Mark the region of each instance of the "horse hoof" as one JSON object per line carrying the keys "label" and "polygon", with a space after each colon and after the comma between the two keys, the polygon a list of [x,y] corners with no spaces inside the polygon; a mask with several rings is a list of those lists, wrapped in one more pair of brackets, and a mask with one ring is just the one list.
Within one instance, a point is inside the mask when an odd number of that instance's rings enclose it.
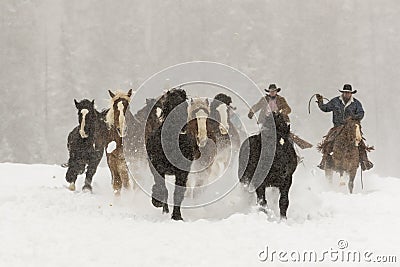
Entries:
{"label": "horse hoof", "polygon": [[87,184],[86,184],[82,187],[82,191],[88,192],[92,192],[92,188],[91,185]]}
{"label": "horse hoof", "polygon": [[169,209],[167,204],[164,204],[163,207],[163,213],[167,213],[168,214],[169,213]]}
{"label": "horse hoof", "polygon": [[72,182],[72,184],[71,182],[68,188],[70,191],[75,191],[76,187],[75,188],[75,183]]}
{"label": "horse hoof", "polygon": [[171,217],[172,220],[179,221],[183,221],[183,219],[181,215],[180,214],[176,215],[173,214]]}
{"label": "horse hoof", "polygon": [[121,191],[119,190],[114,190],[114,195],[118,197],[121,195]]}
{"label": "horse hoof", "polygon": [[159,208],[159,207],[163,207],[163,203],[162,202],[158,200],[153,197],[152,200],[152,202],[153,206]]}

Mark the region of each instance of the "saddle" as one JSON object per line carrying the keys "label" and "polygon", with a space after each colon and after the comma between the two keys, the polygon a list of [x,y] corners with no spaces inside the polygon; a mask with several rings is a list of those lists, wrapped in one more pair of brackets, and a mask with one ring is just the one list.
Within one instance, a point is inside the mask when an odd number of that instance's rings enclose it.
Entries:
{"label": "saddle", "polygon": [[[320,151],[323,155],[321,163],[318,166],[319,168],[324,169],[332,165],[332,158],[331,153],[333,149],[333,142],[343,129],[344,125],[340,125],[332,128],[329,131],[323,138],[323,140],[317,147],[318,151]],[[375,147],[366,145],[364,141],[366,139],[362,137],[362,133],[360,130],[360,139],[358,143],[359,155],[359,159],[362,170],[368,170],[373,167],[373,163],[368,159],[367,152],[373,151]]]}

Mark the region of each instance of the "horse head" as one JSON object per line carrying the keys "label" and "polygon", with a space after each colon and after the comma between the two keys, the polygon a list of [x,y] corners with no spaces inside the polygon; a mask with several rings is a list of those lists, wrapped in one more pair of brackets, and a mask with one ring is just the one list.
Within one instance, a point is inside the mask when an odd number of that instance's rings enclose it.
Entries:
{"label": "horse head", "polygon": [[187,109],[187,97],[186,92],[182,89],[175,89],[175,88],[166,92],[159,100],[162,111],[162,117],[164,121],[168,115],[172,112],[172,110],[180,106],[179,108],[183,107],[179,105],[183,104]]}
{"label": "horse head", "polygon": [[196,138],[197,144],[200,147],[204,147],[206,144],[208,139],[207,124],[207,118],[209,117],[210,113],[209,103],[207,98],[203,99],[199,98],[194,98],[196,99],[191,99],[190,104],[188,108],[188,130],[191,131]]}
{"label": "horse head", "polygon": [[96,117],[96,113],[94,105],[94,100],[90,101],[86,99],[83,99],[83,100],[79,102],[75,99],[74,100],[75,105],[78,110],[79,132],[81,138],[88,138],[92,133],[94,129],[94,125]]}
{"label": "horse head", "polygon": [[219,123],[219,130],[222,135],[227,135],[229,130],[229,113],[230,105],[232,101],[231,97],[226,95],[222,93],[220,93],[215,96],[211,104],[211,108],[212,118],[215,118]]}
{"label": "horse head", "polygon": [[126,128],[126,120],[125,116],[128,109],[132,94],[132,88],[126,93],[120,92],[118,91],[114,93],[109,90],[109,93],[111,97],[111,106],[107,114],[106,118],[106,122],[109,128],[114,127],[120,137],[125,137],[127,129]]}
{"label": "horse head", "polygon": [[290,124],[286,122],[283,114],[279,112],[272,112],[275,124],[275,127],[277,135],[284,138],[288,138],[290,133]]}

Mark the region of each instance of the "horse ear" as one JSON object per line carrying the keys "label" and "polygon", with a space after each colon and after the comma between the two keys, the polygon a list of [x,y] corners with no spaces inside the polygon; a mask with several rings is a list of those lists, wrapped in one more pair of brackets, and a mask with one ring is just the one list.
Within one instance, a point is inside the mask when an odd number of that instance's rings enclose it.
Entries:
{"label": "horse ear", "polygon": [[80,109],[79,108],[79,103],[75,98],[74,101],[76,108]]}
{"label": "horse ear", "polygon": [[191,105],[194,101],[193,98],[191,98]]}
{"label": "horse ear", "polygon": [[95,102],[94,98],[91,102],[94,107]]}
{"label": "horse ear", "polygon": [[205,102],[208,106],[209,105],[209,101],[207,97],[206,99]]}
{"label": "horse ear", "polygon": [[130,89],[127,94],[129,98],[130,96],[131,98],[132,92],[134,90]]}
{"label": "horse ear", "polygon": [[115,94],[110,90],[108,90],[109,94],[111,97],[112,98],[116,97],[115,96]]}

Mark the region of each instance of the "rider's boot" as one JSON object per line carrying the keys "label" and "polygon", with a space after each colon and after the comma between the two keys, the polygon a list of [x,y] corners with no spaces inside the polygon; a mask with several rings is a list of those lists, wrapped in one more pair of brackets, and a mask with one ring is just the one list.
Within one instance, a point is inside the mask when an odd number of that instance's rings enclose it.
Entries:
{"label": "rider's boot", "polygon": [[359,146],[359,152],[360,164],[363,171],[371,169],[373,167],[373,163],[370,161],[369,161],[365,147],[361,146]]}

